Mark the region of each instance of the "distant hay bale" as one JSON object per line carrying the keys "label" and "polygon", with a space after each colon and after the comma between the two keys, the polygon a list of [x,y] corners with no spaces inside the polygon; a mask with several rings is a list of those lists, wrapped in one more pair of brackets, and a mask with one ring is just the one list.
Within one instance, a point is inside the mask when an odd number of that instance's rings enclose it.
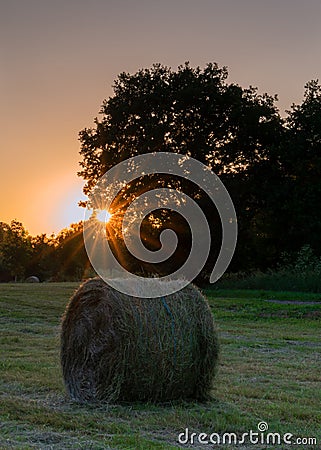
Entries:
{"label": "distant hay bale", "polygon": [[25,282],[30,283],[39,283],[40,281],[38,277],[36,276],[28,276],[30,277],[26,278]]}
{"label": "distant hay bale", "polygon": [[120,293],[99,279],[93,279],[84,283],[72,297],[63,318],[61,337],[61,359],[64,381],[71,399],[82,402],[150,401],[159,402],[177,399],[190,399],[203,400],[209,397],[217,364],[218,352],[218,343],[212,315],[206,299],[202,295],[197,288],[191,285],[176,293],[165,297],[142,299]]}

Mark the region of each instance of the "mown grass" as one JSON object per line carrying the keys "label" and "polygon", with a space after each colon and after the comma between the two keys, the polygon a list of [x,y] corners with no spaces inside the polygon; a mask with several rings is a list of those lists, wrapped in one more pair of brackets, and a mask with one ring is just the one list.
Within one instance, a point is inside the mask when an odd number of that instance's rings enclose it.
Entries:
{"label": "mown grass", "polygon": [[[0,449],[169,449],[180,448],[176,437],[188,427],[191,432],[235,432],[240,435],[252,429],[256,431],[258,422],[267,421],[271,432],[289,433],[301,437],[317,437],[318,446],[295,446],[296,449],[321,448],[320,424],[321,420],[321,393],[320,389],[321,345],[320,341],[321,309],[320,296],[311,294],[258,291],[233,291],[215,290],[206,292],[216,321],[221,343],[220,365],[213,392],[213,401],[204,404],[190,403],[176,403],[163,405],[141,404],[103,405],[80,405],[69,401],[65,396],[59,361],[59,321],[69,297],[76,287],[76,283],[35,284],[0,284],[1,362]],[[238,447],[218,445],[210,448],[233,448],[252,449],[276,448],[275,446],[247,445]],[[204,445],[195,444],[192,448],[208,448]]]}

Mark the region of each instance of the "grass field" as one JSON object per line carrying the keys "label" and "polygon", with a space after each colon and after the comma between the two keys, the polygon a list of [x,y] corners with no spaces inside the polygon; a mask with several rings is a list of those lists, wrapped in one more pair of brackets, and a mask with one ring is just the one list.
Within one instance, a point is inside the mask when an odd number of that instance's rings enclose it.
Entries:
{"label": "grass field", "polygon": [[[249,449],[321,449],[321,298],[319,294],[309,294],[257,291],[206,291],[216,321],[221,343],[221,354],[219,370],[213,392],[213,401],[204,404],[190,403],[178,403],[163,405],[138,404],[124,405],[86,406],[69,402],[65,395],[59,363],[59,322],[67,301],[78,284],[74,283],[47,284],[0,284],[1,318],[1,363],[1,400],[0,449],[169,449],[182,448]],[[188,428],[190,432],[219,433],[234,432],[239,435],[250,430],[257,431],[257,425],[261,420],[268,423],[270,432],[291,433],[297,438],[316,437],[318,445],[270,445],[260,444],[228,445],[178,444],[178,435]]]}

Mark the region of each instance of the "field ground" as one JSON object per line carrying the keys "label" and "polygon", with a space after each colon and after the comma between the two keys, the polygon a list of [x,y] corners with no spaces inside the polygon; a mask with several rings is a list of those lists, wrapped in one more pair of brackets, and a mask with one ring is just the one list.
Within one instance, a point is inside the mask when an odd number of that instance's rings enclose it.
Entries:
{"label": "field ground", "polygon": [[[0,368],[1,390],[0,449],[145,449],[180,449],[177,438],[188,426],[190,432],[218,433],[235,432],[239,435],[250,430],[257,431],[257,424],[261,421],[268,422],[270,432],[291,433],[296,437],[317,437],[318,445],[272,446],[248,444],[244,445],[188,445],[191,448],[240,449],[321,449],[321,297],[317,294],[309,294],[257,291],[206,291],[216,321],[221,343],[221,360],[213,394],[214,400],[205,404],[183,403],[162,405],[138,404],[130,405],[84,406],[70,402],[65,396],[59,362],[59,322],[67,301],[77,284],[73,283],[54,283],[50,284],[0,284],[1,357]],[[294,303],[283,302],[294,299]]]}

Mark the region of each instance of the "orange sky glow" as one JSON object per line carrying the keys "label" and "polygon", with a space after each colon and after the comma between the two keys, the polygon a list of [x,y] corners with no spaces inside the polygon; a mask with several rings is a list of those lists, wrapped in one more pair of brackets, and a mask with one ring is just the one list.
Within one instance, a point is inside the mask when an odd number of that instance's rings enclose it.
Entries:
{"label": "orange sky glow", "polygon": [[31,0],[13,0],[2,3],[0,17],[0,78],[1,84],[0,113],[1,117],[0,164],[0,221],[8,223],[14,218],[20,220],[32,235],[55,232],[83,218],[83,211],[76,203],[85,198],[82,192],[83,181],[75,175],[80,168],[78,132],[84,128],[93,126],[93,119],[97,116],[103,99],[112,95],[112,85],[120,71],[132,72],[157,62],[176,68],[187,60],[194,66],[215,62],[229,69],[229,82],[238,82],[242,87],[257,86],[260,93],[278,94],[281,114],[293,104],[301,102],[305,83],[312,79],[321,78],[321,61],[319,56],[321,4],[318,0],[288,0],[267,2],[254,0],[199,0],[130,1],[122,0],[71,0],[67,1]]}

